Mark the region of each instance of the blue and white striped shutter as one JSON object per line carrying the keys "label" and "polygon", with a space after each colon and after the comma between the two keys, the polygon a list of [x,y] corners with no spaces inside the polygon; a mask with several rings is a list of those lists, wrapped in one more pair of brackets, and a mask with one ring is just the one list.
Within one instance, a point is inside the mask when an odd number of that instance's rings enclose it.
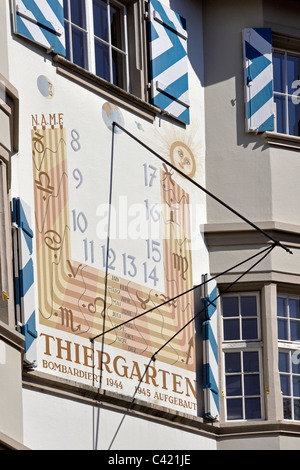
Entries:
{"label": "blue and white striped shutter", "polygon": [[49,49],[51,46],[56,53],[66,56],[64,24],[64,15],[63,0],[14,0],[15,10],[15,33],[19,34]]}
{"label": "blue and white striped shutter", "polygon": [[25,338],[25,357],[28,362],[33,363],[36,361],[36,341],[37,336],[36,325],[35,306],[34,283],[34,273],[32,257],[33,247],[33,233],[31,229],[31,212],[30,207],[18,198],[13,200],[13,221],[17,226],[17,253],[15,253],[15,284],[17,308],[19,311],[21,323],[21,331]]}
{"label": "blue and white striped shutter", "polygon": [[188,71],[187,40],[187,33],[185,21],[180,15],[163,5],[157,0],[149,0],[149,7],[150,31],[149,35],[151,92],[152,103],[163,110],[188,124],[190,123],[189,109],[190,105],[189,98]]}
{"label": "blue and white striped shutter", "polygon": [[217,420],[219,415],[219,392],[218,369],[218,336],[217,332],[218,324],[217,309],[216,305],[217,291],[216,283],[213,281],[209,281],[207,290],[209,292],[200,300],[202,301],[203,315],[204,320],[203,325],[203,356],[204,378],[203,386],[204,392],[204,407],[205,417],[210,419]]}
{"label": "blue and white striped shutter", "polygon": [[245,83],[246,119],[246,132],[253,132],[274,131],[274,110],[273,87],[272,39],[272,31],[268,28],[248,28],[243,30],[244,73]]}

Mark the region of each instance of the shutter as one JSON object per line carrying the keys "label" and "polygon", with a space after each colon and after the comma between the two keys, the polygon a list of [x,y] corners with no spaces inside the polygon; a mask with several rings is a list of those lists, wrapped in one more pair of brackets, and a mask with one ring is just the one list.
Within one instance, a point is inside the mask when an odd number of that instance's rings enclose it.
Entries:
{"label": "shutter", "polygon": [[35,313],[34,282],[34,273],[32,257],[33,239],[33,233],[30,227],[31,215],[30,207],[19,199],[13,199],[13,222],[17,225],[17,230],[15,242],[15,283],[16,295],[17,311],[21,325],[21,331],[25,338],[25,358],[30,363],[36,362],[36,347],[35,340],[37,337]]}
{"label": "shutter", "polygon": [[187,43],[187,33],[185,21],[181,16],[164,6],[157,0],[149,0],[149,6],[150,32],[149,32],[150,66],[151,92],[152,103],[156,106],[186,123],[189,124],[189,105],[188,70]]}
{"label": "shutter", "polygon": [[[204,321],[202,327],[203,325],[203,367],[204,375],[203,379],[204,399],[204,409],[205,417],[215,420],[218,419],[219,413],[219,396],[218,373],[218,345],[217,326],[218,328],[216,301],[217,295],[217,288],[214,281],[210,281],[205,287],[204,297],[201,299],[202,303]],[[207,280],[207,276],[203,278]]]}
{"label": "shutter", "polygon": [[15,10],[15,19],[14,32],[31,40],[47,48],[47,49],[53,47],[54,51],[62,55],[66,56],[64,25],[64,17],[63,0],[14,0]]}
{"label": "shutter", "polygon": [[262,28],[256,29],[248,28],[243,31],[244,72],[246,112],[246,131],[251,132],[274,131],[274,111],[273,88],[272,40],[272,33],[270,28]]}

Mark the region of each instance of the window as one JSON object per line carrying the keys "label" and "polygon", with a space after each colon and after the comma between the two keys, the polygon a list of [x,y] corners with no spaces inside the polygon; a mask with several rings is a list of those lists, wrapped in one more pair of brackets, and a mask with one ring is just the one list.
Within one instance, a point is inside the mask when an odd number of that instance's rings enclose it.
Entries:
{"label": "window", "polygon": [[294,351],[285,351],[279,351],[279,366],[281,389],[283,400],[284,419],[296,420],[300,420],[300,377],[299,352],[294,354]]}
{"label": "window", "polygon": [[94,0],[91,2],[85,2],[85,0],[64,0],[65,31],[66,39],[66,57],[72,62],[86,69],[113,84],[128,91],[129,76],[127,29],[127,15],[125,5],[115,0]]}
{"label": "window", "polygon": [[243,295],[239,296],[223,296],[222,301],[223,327],[223,338],[225,341],[248,340],[253,340],[258,339],[258,316],[257,297],[254,295]]}
{"label": "window", "polygon": [[273,67],[274,79],[273,83],[274,89],[275,121],[275,130],[279,133],[287,134],[296,136],[300,136],[300,103],[299,88],[300,84],[299,80],[300,60],[300,55],[293,52],[289,52],[279,49],[273,51]]}
{"label": "window", "polygon": [[261,419],[263,414],[262,407],[263,403],[262,396],[262,369],[260,331],[259,304],[259,295],[250,293],[245,293],[241,294],[230,294],[222,296],[222,302],[223,347],[224,369],[224,386],[225,412],[227,420],[246,420]]}
{"label": "window", "polygon": [[225,380],[226,412],[227,420],[254,419],[261,419],[262,414],[261,409],[261,392],[260,361],[259,352],[254,350],[253,351],[247,350],[248,351],[228,352],[224,353],[225,365]]}
{"label": "window", "polygon": [[300,347],[300,298],[296,296],[280,295],[277,299],[277,313],[279,349],[279,369],[283,402],[284,418],[292,420],[300,420],[300,351],[295,348]]}

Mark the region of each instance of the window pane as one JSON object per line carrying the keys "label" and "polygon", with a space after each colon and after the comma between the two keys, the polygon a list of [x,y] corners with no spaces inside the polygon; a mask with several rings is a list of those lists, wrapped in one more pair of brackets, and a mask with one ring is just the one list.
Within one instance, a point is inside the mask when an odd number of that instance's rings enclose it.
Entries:
{"label": "window pane", "polygon": [[124,88],[126,88],[126,68],[125,55],[116,51],[117,50],[112,50],[112,55],[113,77],[113,83],[118,86]]}
{"label": "window pane", "polygon": [[285,97],[283,96],[274,95],[274,99],[276,108],[276,131],[279,133],[286,133],[286,116],[285,101]]}
{"label": "window pane", "polygon": [[258,395],[260,394],[260,389],[259,376],[258,374],[255,374],[251,375],[245,375],[244,378],[244,386],[245,396]]}
{"label": "window pane", "polygon": [[300,397],[300,377],[298,376],[293,376],[292,380],[293,384],[293,396],[298,397]]}
{"label": "window pane", "polygon": [[86,29],[85,11],[84,0],[72,0],[70,1],[71,11],[71,22],[79,26],[84,29]]}
{"label": "window pane", "polygon": [[280,297],[278,297],[277,300],[277,315],[280,316],[287,317],[287,305],[286,298]]}
{"label": "window pane", "polygon": [[242,399],[231,399],[227,400],[227,419],[230,420],[242,419]]}
{"label": "window pane", "polygon": [[252,296],[249,296],[245,297],[241,297],[241,315],[244,316],[257,316],[257,312],[256,297]]}
{"label": "window pane", "polygon": [[294,401],[294,419],[296,420],[300,420],[300,400],[296,399]]}
{"label": "window pane", "polygon": [[278,320],[278,339],[284,340],[288,340],[288,327],[287,320]]}
{"label": "window pane", "polygon": [[69,61],[70,59],[70,49],[69,32],[69,24],[65,22],[65,33],[66,49],[66,57]]}
{"label": "window pane", "polygon": [[64,16],[65,19],[69,19],[68,3],[68,1],[67,0],[63,0]]}
{"label": "window pane", "polygon": [[110,9],[111,31],[111,44],[116,47],[120,49],[125,50],[124,37],[124,25],[123,20],[124,18],[123,9],[120,8],[116,6],[111,5]]}
{"label": "window pane", "polygon": [[289,375],[285,375],[281,374],[280,376],[281,390],[283,395],[287,396],[291,396],[290,383],[290,377]]}
{"label": "window pane", "polygon": [[300,351],[298,350],[294,351],[293,350],[291,357],[292,368],[292,372],[296,374],[300,374]]}
{"label": "window pane", "polygon": [[78,65],[82,67],[86,67],[87,66],[86,61],[87,54],[86,53],[86,35],[82,32],[76,28],[72,28],[72,34],[73,56],[73,62]]}
{"label": "window pane", "polygon": [[300,339],[300,321],[295,320],[291,320],[290,325],[291,333],[290,331],[291,337],[291,341],[299,341]]}
{"label": "window pane", "polygon": [[223,297],[222,301],[223,309],[223,316],[225,317],[229,317],[238,316],[239,314],[238,297]]}
{"label": "window pane", "polygon": [[241,380],[241,376],[239,375],[229,375],[231,376],[226,376],[226,395],[229,396],[238,396],[242,394]]}
{"label": "window pane", "polygon": [[285,398],[283,398],[283,402],[284,416],[285,419],[290,419],[292,418],[291,411],[291,399]]}
{"label": "window pane", "polygon": [[238,340],[240,339],[239,328],[239,321],[237,320],[224,320],[224,340]]}
{"label": "window pane", "polygon": [[257,329],[257,320],[255,319],[246,319],[248,320],[243,319],[242,322],[242,339],[247,340],[256,339],[258,338]]}
{"label": "window pane", "polygon": [[252,352],[244,352],[243,357],[243,369],[245,373],[248,372],[254,372],[259,371],[259,363],[258,352],[254,351]]}
{"label": "window pane", "polygon": [[298,81],[299,81],[299,57],[291,56],[292,55],[287,55],[287,82],[288,92],[289,94],[293,94],[295,90],[298,86],[296,85],[298,84],[293,82]]}
{"label": "window pane", "polygon": [[260,419],[261,417],[261,411],[260,398],[246,398],[245,401],[245,418],[248,419]]}
{"label": "window pane", "polygon": [[240,372],[241,370],[241,363],[240,358],[240,354],[239,352],[237,353],[226,353],[225,356],[225,372],[228,373]]}
{"label": "window pane", "polygon": [[283,93],[285,92],[285,82],[284,61],[284,54],[278,53],[273,53],[273,62],[274,84],[274,91],[280,92]]}
{"label": "window pane", "polygon": [[289,307],[289,314],[291,318],[296,318],[300,319],[300,306],[299,299],[289,299],[289,303],[288,301]]}
{"label": "window pane", "polygon": [[289,361],[289,353],[281,352],[279,352],[279,371],[282,372],[290,372]]}
{"label": "window pane", "polygon": [[289,130],[289,134],[291,135],[300,136],[300,100],[297,98],[288,98],[288,108]]}
{"label": "window pane", "polygon": [[110,81],[110,75],[109,54],[109,47],[102,43],[96,40],[95,41],[95,48],[96,70],[96,74],[101,77],[108,81]]}
{"label": "window pane", "polygon": [[94,27],[94,34],[98,37],[106,41],[107,42],[109,42],[108,18],[107,7],[107,3],[106,1],[98,0],[94,0],[93,5]]}

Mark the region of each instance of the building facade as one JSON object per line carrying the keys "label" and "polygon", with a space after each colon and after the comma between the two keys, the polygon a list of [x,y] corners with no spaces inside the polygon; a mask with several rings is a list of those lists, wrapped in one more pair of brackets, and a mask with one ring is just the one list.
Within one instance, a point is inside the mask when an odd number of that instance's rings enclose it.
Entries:
{"label": "building facade", "polygon": [[141,449],[200,450],[249,449],[297,449],[299,445],[300,373],[299,369],[300,327],[298,182],[300,55],[299,3],[262,0],[252,2],[222,1],[138,0],[7,0],[0,5],[2,53],[0,60],[0,190],[1,226],[0,257],[1,289],[0,312],[0,447],[4,449],[93,450]]}

